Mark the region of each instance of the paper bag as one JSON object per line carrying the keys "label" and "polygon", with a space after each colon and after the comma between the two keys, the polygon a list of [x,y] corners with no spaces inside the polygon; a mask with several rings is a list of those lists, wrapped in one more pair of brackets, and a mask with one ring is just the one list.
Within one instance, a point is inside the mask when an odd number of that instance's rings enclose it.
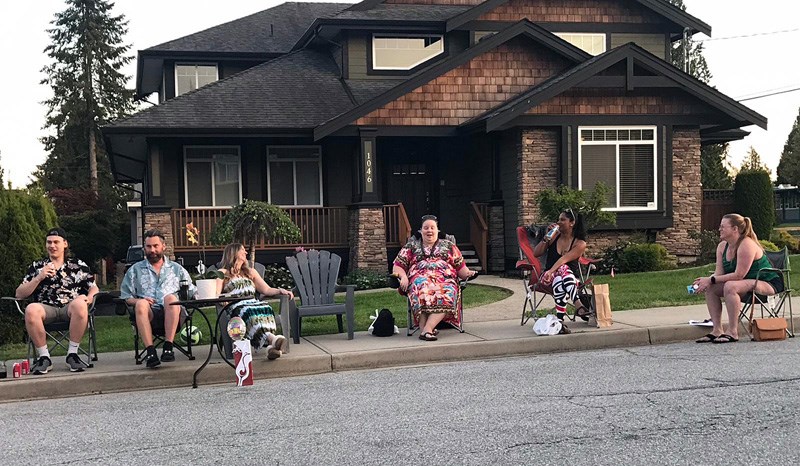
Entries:
{"label": "paper bag", "polygon": [[233,342],[233,350],[235,365],[235,371],[237,379],[237,386],[244,386],[253,385],[252,362],[252,358],[251,345],[249,340],[238,340]]}
{"label": "paper bag", "polygon": [[602,328],[610,327],[613,322],[609,294],[609,284],[594,284],[593,286],[596,315],[597,327]]}

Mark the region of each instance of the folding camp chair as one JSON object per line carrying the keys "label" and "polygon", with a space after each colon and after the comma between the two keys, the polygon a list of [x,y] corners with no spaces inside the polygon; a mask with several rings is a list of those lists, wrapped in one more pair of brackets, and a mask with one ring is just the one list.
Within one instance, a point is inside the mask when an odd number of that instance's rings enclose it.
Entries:
{"label": "folding camp chair", "polygon": [[788,307],[788,327],[786,331],[788,337],[794,337],[794,324],[792,311],[790,277],[789,249],[785,247],[779,251],[764,251],[772,267],[759,270],[756,279],[760,281],[762,274],[769,272],[779,273],[784,285],[784,290],[779,293],[771,295],[765,295],[749,292],[742,299],[742,305],[739,315],[739,320],[743,325],[746,331],[751,338],[750,329],[750,311],[752,306],[759,306],[762,317],[773,317],[786,318],[786,307]]}
{"label": "folding camp chair", "polygon": [[[97,343],[94,321],[95,313],[98,304],[108,303],[112,298],[110,293],[101,292],[96,294],[93,301],[88,310],[88,319],[86,336],[88,336],[88,349],[80,347],[78,351],[79,359],[84,366],[88,368],[93,367],[93,362],[98,360]],[[51,322],[44,325],[46,336],[46,341],[52,342],[49,346],[48,350],[52,353],[55,349],[60,347],[66,351],[68,350],[69,335],[69,326],[70,322],[68,320]],[[16,310],[24,317],[24,308],[30,303],[26,300],[18,300],[12,297],[3,297],[2,300],[12,303]],[[25,341],[27,344],[27,358],[32,365],[35,358],[35,350],[34,345],[26,331],[25,334]]]}
{"label": "folding camp chair", "polygon": [[[140,348],[140,343],[141,339],[136,322],[135,310],[134,306],[128,305],[124,300],[117,298],[116,302],[120,302],[124,303],[124,310],[127,314],[131,323],[134,336],[134,351],[135,363],[138,365],[142,364],[146,356],[146,348]],[[165,341],[165,324],[163,319],[155,319],[150,322],[151,326],[154,347],[157,349],[162,346]],[[190,335],[190,329],[192,326],[192,320],[185,307],[181,306],[180,317],[178,325],[176,329],[176,338],[179,334],[182,326],[186,335]],[[195,358],[192,353],[192,345],[190,337],[185,348],[177,341],[173,341],[173,348],[183,354],[190,360],[194,360]]]}
{"label": "folding camp chair", "polygon": [[[542,239],[546,226],[518,226],[517,231],[517,236],[519,247],[520,257],[516,264],[516,269],[520,271],[526,295],[522,310],[521,325],[525,325],[529,319],[536,316],[542,302],[547,295],[552,295],[552,288],[542,284],[539,280],[543,269],[541,261],[533,253],[535,247]],[[595,269],[595,264],[600,260],[579,257],[579,280],[577,296],[581,303],[589,312],[585,315],[579,316],[584,320],[588,321],[595,313],[593,294],[593,283],[590,277],[591,271]],[[574,322],[577,316],[577,310],[572,303],[568,303],[567,312],[567,318]]]}

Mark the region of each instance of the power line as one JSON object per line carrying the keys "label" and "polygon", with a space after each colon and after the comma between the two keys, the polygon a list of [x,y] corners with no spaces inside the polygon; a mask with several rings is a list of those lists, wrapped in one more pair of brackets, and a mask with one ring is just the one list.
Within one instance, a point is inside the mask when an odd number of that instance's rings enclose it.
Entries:
{"label": "power line", "polygon": [[785,90],[768,93],[740,99],[736,99],[740,102],[751,100],[759,99],[772,96],[777,95],[793,92],[800,91],[800,86],[795,88],[787,89]]}
{"label": "power line", "polygon": [[777,31],[761,32],[743,35],[733,36],[715,38],[701,39],[695,41],[697,42],[703,42],[734,39],[745,38],[778,34],[800,31],[800,28],[796,28],[792,29],[782,30]]}

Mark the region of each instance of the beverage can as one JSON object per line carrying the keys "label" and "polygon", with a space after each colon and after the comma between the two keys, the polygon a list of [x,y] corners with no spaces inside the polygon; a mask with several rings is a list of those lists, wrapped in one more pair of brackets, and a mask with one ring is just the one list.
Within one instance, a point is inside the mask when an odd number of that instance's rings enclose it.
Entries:
{"label": "beverage can", "polygon": [[552,239],[559,230],[559,229],[558,225],[555,225],[551,230],[547,232],[546,237],[546,238],[548,241],[552,240]]}
{"label": "beverage can", "polygon": [[687,285],[687,290],[688,294],[695,294],[697,290],[700,287],[696,284],[692,284],[694,285]]}
{"label": "beverage can", "polygon": [[29,361],[26,359],[20,363],[21,365],[21,373],[22,375],[26,375],[29,374]]}
{"label": "beverage can", "polygon": [[12,371],[13,375],[13,378],[20,378],[21,376],[21,367],[20,363],[14,363]]}

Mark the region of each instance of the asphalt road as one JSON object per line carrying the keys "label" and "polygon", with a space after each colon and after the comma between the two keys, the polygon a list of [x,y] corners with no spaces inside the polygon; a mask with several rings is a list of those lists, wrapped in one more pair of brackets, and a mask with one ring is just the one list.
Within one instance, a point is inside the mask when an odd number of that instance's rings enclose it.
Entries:
{"label": "asphalt road", "polygon": [[252,387],[221,386],[115,394],[47,401],[0,404],[0,464],[329,464],[604,464],[800,464],[798,415],[800,396],[800,339],[772,343],[700,344],[691,343],[328,374],[258,382]]}

